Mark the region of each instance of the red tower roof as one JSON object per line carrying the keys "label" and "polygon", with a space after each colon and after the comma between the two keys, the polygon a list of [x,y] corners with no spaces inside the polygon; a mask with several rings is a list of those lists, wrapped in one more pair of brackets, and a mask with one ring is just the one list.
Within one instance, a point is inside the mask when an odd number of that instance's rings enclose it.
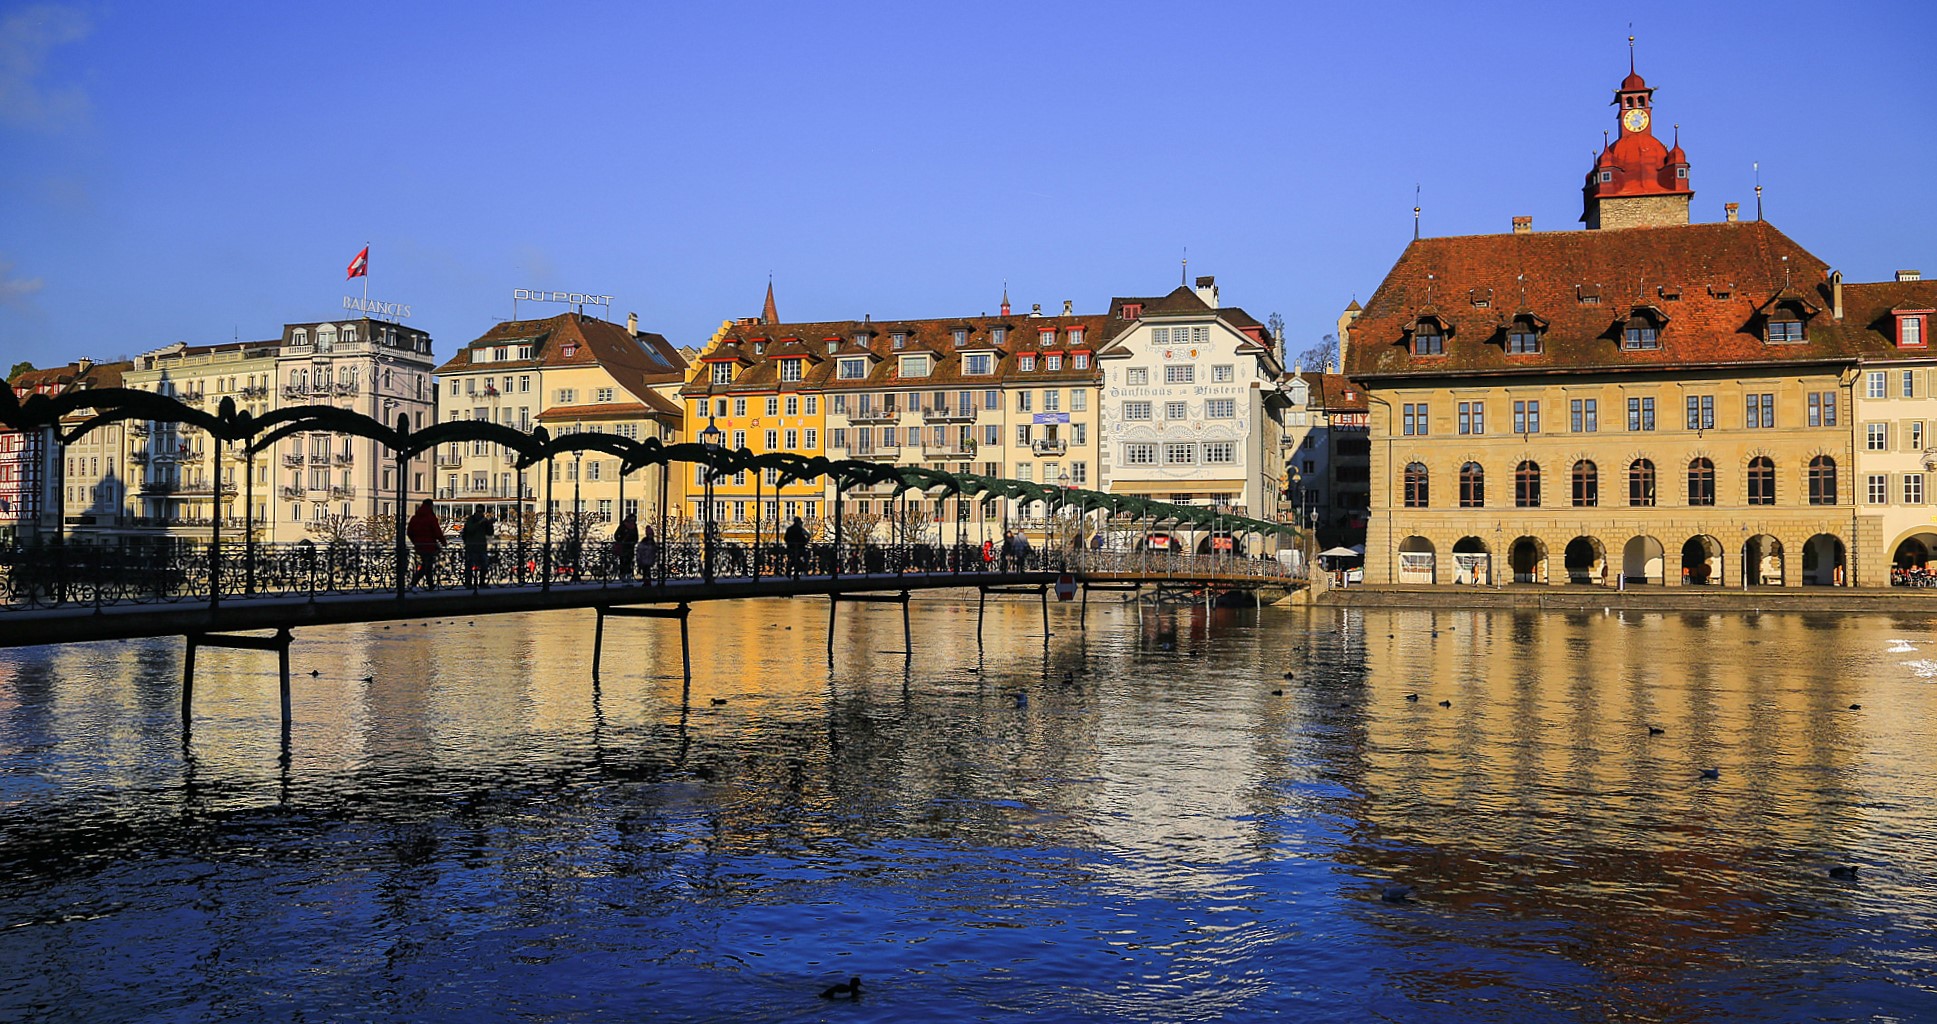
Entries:
{"label": "red tower roof", "polygon": [[1598,201],[1605,198],[1656,195],[1692,195],[1687,157],[1677,141],[1672,151],[1653,135],[1652,90],[1638,73],[1632,70],[1616,92],[1614,104],[1617,108],[1617,135],[1597,156],[1584,184],[1584,221],[1594,222],[1590,214]]}

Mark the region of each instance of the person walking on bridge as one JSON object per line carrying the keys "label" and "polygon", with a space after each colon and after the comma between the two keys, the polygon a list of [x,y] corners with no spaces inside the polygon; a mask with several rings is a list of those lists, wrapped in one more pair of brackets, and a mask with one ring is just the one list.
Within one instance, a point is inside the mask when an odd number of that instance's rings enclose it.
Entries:
{"label": "person walking on bridge", "polygon": [[659,545],[651,526],[647,526],[637,547],[636,564],[642,580],[646,584],[654,584],[654,571],[659,561],[660,555]]}
{"label": "person walking on bridge", "polygon": [[636,519],[636,513],[628,513],[614,532],[613,539],[614,555],[620,580],[630,580],[633,573],[635,555],[639,540],[639,530]]}
{"label": "person walking on bridge", "polygon": [[468,517],[460,531],[465,556],[464,585],[476,589],[484,584],[489,541],[494,532],[494,525],[483,510],[476,510]]}
{"label": "person walking on bridge", "polygon": [[802,572],[806,559],[809,536],[800,517],[795,516],[785,534],[785,542],[787,553],[788,570],[791,578],[798,579]]}
{"label": "person walking on bridge", "polygon": [[435,571],[438,555],[445,542],[444,530],[435,511],[431,500],[425,498],[407,524],[406,534],[415,551],[418,563],[410,581],[410,586],[414,588],[422,580],[431,590],[436,588]]}

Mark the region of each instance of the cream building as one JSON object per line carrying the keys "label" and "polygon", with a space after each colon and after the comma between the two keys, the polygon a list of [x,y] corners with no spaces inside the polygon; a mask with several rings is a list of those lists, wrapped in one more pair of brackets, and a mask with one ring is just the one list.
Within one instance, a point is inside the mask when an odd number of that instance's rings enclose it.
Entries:
{"label": "cream building", "polygon": [[1873,325],[1883,335],[1856,367],[1854,388],[1858,547],[1884,555],[1860,566],[1859,584],[1880,587],[1892,581],[1911,582],[1906,576],[1888,570],[1937,570],[1937,497],[1930,492],[1937,479],[1937,365],[1931,353],[1930,331],[1937,318],[1937,281],[1925,282],[1916,271],[1901,271],[1894,282],[1850,285],[1840,290],[1848,304],[1846,318]]}
{"label": "cream building", "polygon": [[[139,530],[164,530],[182,536],[202,536],[219,509],[226,527],[241,531],[245,517],[244,486],[249,467],[243,450],[222,443],[190,424],[129,422],[125,447],[129,478],[134,482],[133,516],[126,525]],[[124,376],[125,386],[170,397],[213,415],[225,398],[257,417],[279,405],[273,387],[276,378],[278,343],[272,340],[193,346],[180,341],[139,355]],[[273,539],[270,455],[254,460],[254,515],[259,540]]]}

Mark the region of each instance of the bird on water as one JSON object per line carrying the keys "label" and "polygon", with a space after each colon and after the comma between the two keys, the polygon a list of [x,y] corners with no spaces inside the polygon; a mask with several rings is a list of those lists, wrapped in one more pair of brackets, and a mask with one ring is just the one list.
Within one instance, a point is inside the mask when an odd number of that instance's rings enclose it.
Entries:
{"label": "bird on water", "polygon": [[862,990],[861,979],[857,976],[853,976],[845,983],[839,983],[829,986],[820,993],[821,998],[828,999],[846,998],[852,1000],[858,1000]]}
{"label": "bird on water", "polygon": [[1701,768],[1700,777],[1705,780],[1712,780],[1719,779],[1719,768]]}
{"label": "bird on water", "polygon": [[1857,878],[1858,867],[1853,865],[1840,865],[1831,867],[1828,871],[1829,877],[1841,880],[1853,880]]}

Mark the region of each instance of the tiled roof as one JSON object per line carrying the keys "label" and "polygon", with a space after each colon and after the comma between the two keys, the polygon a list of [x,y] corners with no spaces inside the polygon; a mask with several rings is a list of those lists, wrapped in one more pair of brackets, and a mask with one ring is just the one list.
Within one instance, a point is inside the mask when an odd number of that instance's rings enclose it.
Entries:
{"label": "tiled roof", "polygon": [[[751,362],[729,385],[711,385],[709,372],[702,368],[681,392],[688,397],[716,394],[835,390],[986,388],[1025,382],[1047,385],[1095,381],[1098,373],[1094,361],[1088,369],[1075,369],[1067,358],[1060,370],[1047,371],[1041,358],[1028,373],[1017,369],[1022,356],[1072,351],[1067,335],[1071,327],[1083,328],[1082,350],[1101,352],[1124,326],[1103,316],[1087,315],[1033,317],[1000,315],[893,321],[842,321],[780,324],[733,323],[701,359],[714,357],[715,352],[736,352]],[[991,328],[1007,327],[1007,335],[999,349],[993,375],[962,375],[962,354],[991,352]],[[929,354],[933,360],[927,376],[900,378],[900,355]],[[780,382],[778,361],[805,352],[812,356],[803,363],[801,381]],[[840,356],[869,356],[866,376],[859,379],[839,379]],[[958,349],[952,336],[957,328],[969,331],[965,345]],[[1043,329],[1056,332],[1046,349],[1043,343]],[[895,335],[904,335],[903,348],[894,348]],[[856,345],[855,335],[866,334],[865,345]]]}
{"label": "tiled roof", "polygon": [[[1352,326],[1345,372],[1359,381],[1397,375],[1457,375],[1762,364],[1798,364],[1842,360],[1890,346],[1867,313],[1834,320],[1826,264],[1766,222],[1727,222],[1665,227],[1428,238],[1411,242]],[[1759,308],[1786,288],[1805,300],[1805,343],[1767,345]],[[1657,350],[1622,350],[1621,326],[1633,311],[1650,305],[1664,317]],[[1506,327],[1522,313],[1547,322],[1540,353],[1508,356],[1504,346]],[[1441,319],[1447,330],[1444,355],[1413,355],[1409,331],[1427,314]],[[1846,285],[1846,308],[1853,290],[1884,286]]]}
{"label": "tiled roof", "polygon": [[1363,389],[1341,374],[1325,373],[1318,371],[1304,371],[1299,374],[1310,387],[1309,407],[1333,412],[1363,412],[1369,410],[1369,404]]}
{"label": "tiled roof", "polygon": [[[434,372],[440,375],[483,369],[564,368],[599,365],[633,396],[662,413],[678,414],[672,403],[651,392],[651,386],[680,383],[685,379],[686,361],[663,336],[645,331],[634,337],[625,327],[570,311],[544,320],[502,322],[457,352]],[[536,349],[533,359],[472,363],[472,354],[480,349],[531,343]]]}
{"label": "tiled roof", "polygon": [[123,374],[133,368],[133,362],[90,363],[84,370],[78,361],[65,366],[27,370],[13,377],[9,382],[20,395],[34,393],[37,388],[48,387],[53,394],[77,386],[92,388],[119,387],[123,382]]}
{"label": "tiled roof", "polygon": [[[553,422],[565,420],[624,420],[655,416],[667,410],[663,407],[668,404],[662,397],[658,404],[616,402],[548,407],[538,414],[537,419],[542,422]],[[653,398],[661,397],[654,393]]]}

